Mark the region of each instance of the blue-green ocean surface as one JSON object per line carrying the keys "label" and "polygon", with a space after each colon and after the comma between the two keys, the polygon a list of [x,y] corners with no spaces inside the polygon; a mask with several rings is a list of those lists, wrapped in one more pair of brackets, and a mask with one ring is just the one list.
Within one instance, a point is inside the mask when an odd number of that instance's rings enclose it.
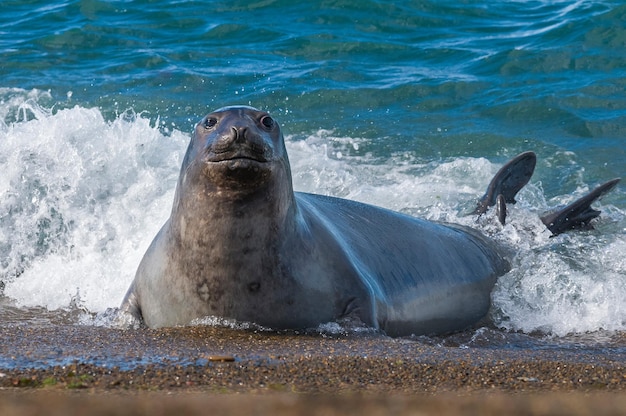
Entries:
{"label": "blue-green ocean surface", "polygon": [[[622,334],[626,329],[626,187],[623,183],[594,207],[603,211],[593,230],[550,237],[538,215],[575,199],[604,181],[626,175],[626,8],[621,1],[564,0],[428,1],[324,0],[194,1],[3,0],[0,15],[0,306],[4,321],[36,320],[42,309],[51,321],[96,322],[105,310],[119,306],[143,253],[169,213],[179,168],[193,125],[207,112],[226,105],[247,104],[270,111],[281,124],[286,137],[296,189],[355,199],[432,219],[472,224],[518,251],[513,270],[500,280],[494,291],[492,319],[501,330],[562,337],[574,334]],[[488,214],[479,220],[465,215],[482,194],[492,176],[507,159],[527,149],[538,153],[538,165],[530,184],[522,190],[504,228]]]}

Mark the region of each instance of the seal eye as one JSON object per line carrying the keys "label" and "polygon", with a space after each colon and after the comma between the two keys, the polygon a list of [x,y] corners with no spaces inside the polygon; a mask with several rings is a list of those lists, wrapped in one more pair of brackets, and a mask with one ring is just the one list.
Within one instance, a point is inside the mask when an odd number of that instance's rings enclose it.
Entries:
{"label": "seal eye", "polygon": [[206,117],[204,121],[204,127],[208,129],[212,128],[213,127],[217,124],[217,119],[213,117]]}
{"label": "seal eye", "polygon": [[263,116],[260,121],[263,126],[268,129],[274,128],[273,127],[275,123],[273,119],[269,116]]}

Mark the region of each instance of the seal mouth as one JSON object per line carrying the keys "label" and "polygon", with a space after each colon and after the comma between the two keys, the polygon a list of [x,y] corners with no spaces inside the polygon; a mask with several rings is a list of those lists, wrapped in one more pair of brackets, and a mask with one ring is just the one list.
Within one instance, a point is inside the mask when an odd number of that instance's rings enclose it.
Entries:
{"label": "seal mouth", "polygon": [[267,158],[263,155],[257,153],[251,154],[247,152],[238,151],[236,152],[229,152],[213,153],[208,156],[207,161],[210,163],[224,163],[239,161],[244,162],[246,161],[252,163],[263,164],[268,162]]}
{"label": "seal mouth", "polygon": [[266,148],[260,143],[256,143],[253,141],[249,140],[245,142],[235,144],[227,142],[225,143],[219,142],[215,143],[208,149],[207,156],[207,160],[210,162],[220,162],[236,160],[248,160],[252,162],[264,163],[268,161],[266,154]]}
{"label": "seal mouth", "polygon": [[269,169],[269,160],[263,155],[240,150],[217,153],[210,153],[206,159],[207,168],[213,170],[216,168],[223,173],[230,172],[229,175],[235,175],[242,178],[252,175],[256,175]]}

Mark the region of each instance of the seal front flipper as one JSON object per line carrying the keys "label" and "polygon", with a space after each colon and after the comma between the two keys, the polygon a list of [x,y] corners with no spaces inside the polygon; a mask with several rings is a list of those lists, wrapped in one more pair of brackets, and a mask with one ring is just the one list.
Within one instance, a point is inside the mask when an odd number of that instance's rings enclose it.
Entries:
{"label": "seal front flipper", "polygon": [[601,212],[593,209],[590,205],[616,186],[620,179],[616,178],[605,183],[597,187],[592,191],[574,202],[559,210],[545,215],[540,218],[553,235],[557,235],[572,229],[576,229],[588,227],[590,221],[600,215]]}
{"label": "seal front flipper", "polygon": [[137,324],[141,325],[145,325],[142,314],[140,305],[135,290],[135,286],[136,285],[132,284],[124,298],[120,307],[120,313],[124,314],[129,315],[135,320]]}
{"label": "seal front flipper", "polygon": [[488,207],[495,205],[499,195],[503,195],[505,202],[510,203],[515,203],[515,197],[519,190],[528,183],[534,171],[536,163],[536,153],[529,151],[520,154],[505,164],[496,174],[491,181],[484,196],[479,201],[476,208],[473,213],[480,215],[487,211]]}

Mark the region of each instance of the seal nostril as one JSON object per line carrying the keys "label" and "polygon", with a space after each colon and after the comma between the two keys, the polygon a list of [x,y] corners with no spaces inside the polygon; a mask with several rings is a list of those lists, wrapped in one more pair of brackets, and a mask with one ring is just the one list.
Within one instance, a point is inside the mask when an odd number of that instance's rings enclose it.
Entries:
{"label": "seal nostril", "polygon": [[246,139],[246,135],[248,128],[244,126],[240,127],[233,126],[231,127],[232,135],[231,135],[236,142],[241,142],[245,140]]}

